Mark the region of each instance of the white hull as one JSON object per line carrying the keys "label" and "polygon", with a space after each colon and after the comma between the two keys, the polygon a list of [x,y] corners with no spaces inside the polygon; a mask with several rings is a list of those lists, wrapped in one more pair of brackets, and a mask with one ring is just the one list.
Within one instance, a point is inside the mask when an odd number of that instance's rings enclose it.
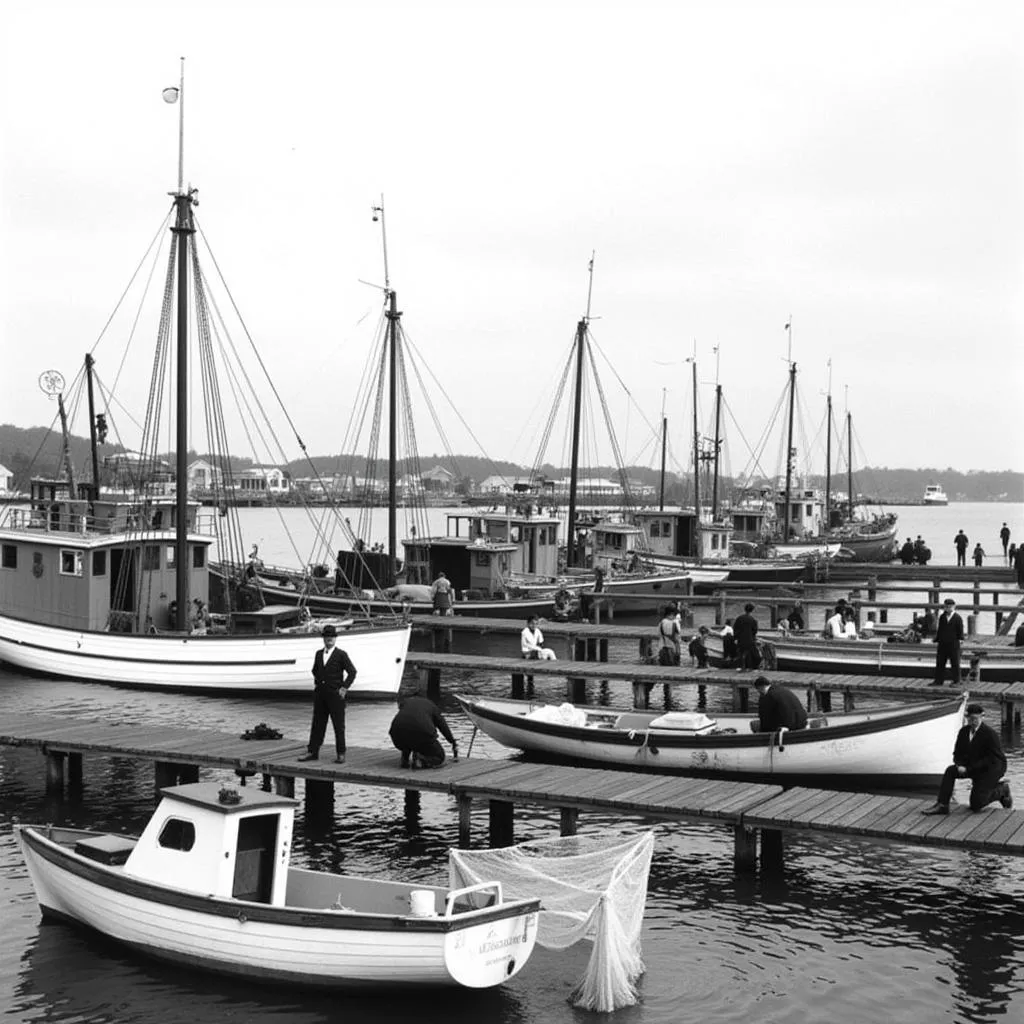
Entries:
{"label": "white hull", "polygon": [[[0,662],[48,676],[177,691],[197,690],[216,691],[306,692],[312,689],[311,669],[314,655],[323,641],[315,634],[295,634],[179,636],[80,631],[41,625],[0,615]],[[358,672],[351,696],[381,699],[396,698],[401,682],[412,627],[404,626],[340,632],[338,646],[347,652]]]}
{"label": "white hull", "polygon": [[957,732],[963,722],[963,699],[959,697],[933,704],[813,716],[811,728],[785,734],[781,747],[777,735],[751,732],[751,723],[757,715],[716,715],[717,732],[702,734],[655,728],[650,724],[659,714],[584,708],[589,722],[580,728],[526,720],[525,713],[538,705],[527,702],[459,698],[473,724],[502,745],[534,754],[658,771],[733,777],[816,780],[823,784],[855,780],[881,786],[921,785],[937,780],[947,765]]}
{"label": "white hull", "polygon": [[221,973],[310,985],[397,985],[490,987],[517,973],[532,952],[537,930],[536,903],[521,902],[508,911],[480,910],[453,916],[411,917],[409,891],[418,887],[290,870],[289,889],[304,876],[320,877],[320,887],[335,881],[340,888],[359,880],[364,887],[382,887],[395,910],[366,913],[320,907],[298,906],[274,907],[265,904],[200,896],[126,876],[122,868],[98,865],[45,838],[46,829],[18,828],[18,835],[43,914],[79,922],[119,942],[156,957]]}

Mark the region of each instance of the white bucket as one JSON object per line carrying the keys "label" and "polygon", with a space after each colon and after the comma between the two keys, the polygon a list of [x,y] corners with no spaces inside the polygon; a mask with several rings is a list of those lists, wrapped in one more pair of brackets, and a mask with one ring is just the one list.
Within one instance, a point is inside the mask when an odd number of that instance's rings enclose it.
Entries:
{"label": "white bucket", "polygon": [[435,893],[430,890],[412,890],[409,895],[410,905],[410,915],[416,917],[429,917],[436,916],[435,901]]}

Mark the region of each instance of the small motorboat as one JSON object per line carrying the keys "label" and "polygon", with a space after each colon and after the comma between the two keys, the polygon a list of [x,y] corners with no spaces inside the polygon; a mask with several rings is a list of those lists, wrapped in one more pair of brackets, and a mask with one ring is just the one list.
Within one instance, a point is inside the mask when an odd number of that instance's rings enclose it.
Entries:
{"label": "small motorboat", "polygon": [[537,936],[540,899],[505,899],[500,881],[453,889],[332,874],[289,866],[296,800],[250,788],[227,788],[211,782],[163,788],[161,801],[139,839],[54,826],[14,826],[44,917],[78,922],[128,946],[158,958],[220,973],[263,981],[322,986],[346,985],[492,987],[518,974],[531,955]]}
{"label": "small motorboat", "polygon": [[757,715],[674,711],[669,713],[633,711],[461,696],[456,697],[475,726],[499,743],[542,759],[595,763],[650,771],[841,788],[915,788],[937,784],[949,760],[958,731],[962,727],[966,693],[938,700],[859,711],[810,715],[806,730],[756,733]]}

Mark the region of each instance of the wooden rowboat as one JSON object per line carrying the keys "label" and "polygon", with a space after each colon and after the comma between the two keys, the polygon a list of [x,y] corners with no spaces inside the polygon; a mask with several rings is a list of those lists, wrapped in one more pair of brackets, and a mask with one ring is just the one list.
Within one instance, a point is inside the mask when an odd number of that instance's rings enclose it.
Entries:
{"label": "wooden rowboat", "polygon": [[517,974],[531,955],[537,935],[539,899],[505,900],[498,881],[455,890],[332,874],[289,867],[295,800],[252,789],[220,789],[216,783],[198,783],[162,789],[162,800],[139,840],[66,828],[20,825],[15,828],[44,917],[74,921],[153,957],[221,973],[259,980],[321,986],[346,985],[492,987]]}
{"label": "wooden rowboat", "polygon": [[861,711],[810,715],[807,729],[777,733],[753,732],[756,716],[748,714],[659,713],[545,704],[538,702],[456,696],[475,726],[499,743],[542,759],[595,763],[640,770],[846,788],[917,788],[936,784],[950,759],[957,732],[962,727],[966,694],[934,701]]}

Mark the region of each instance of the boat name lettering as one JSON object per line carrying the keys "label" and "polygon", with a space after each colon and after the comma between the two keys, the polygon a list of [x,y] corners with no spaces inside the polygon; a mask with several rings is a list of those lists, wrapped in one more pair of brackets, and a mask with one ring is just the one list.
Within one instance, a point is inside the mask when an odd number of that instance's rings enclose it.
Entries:
{"label": "boat name lettering", "polygon": [[518,935],[506,939],[483,943],[478,949],[478,953],[483,954],[518,944],[524,942],[524,936]]}

